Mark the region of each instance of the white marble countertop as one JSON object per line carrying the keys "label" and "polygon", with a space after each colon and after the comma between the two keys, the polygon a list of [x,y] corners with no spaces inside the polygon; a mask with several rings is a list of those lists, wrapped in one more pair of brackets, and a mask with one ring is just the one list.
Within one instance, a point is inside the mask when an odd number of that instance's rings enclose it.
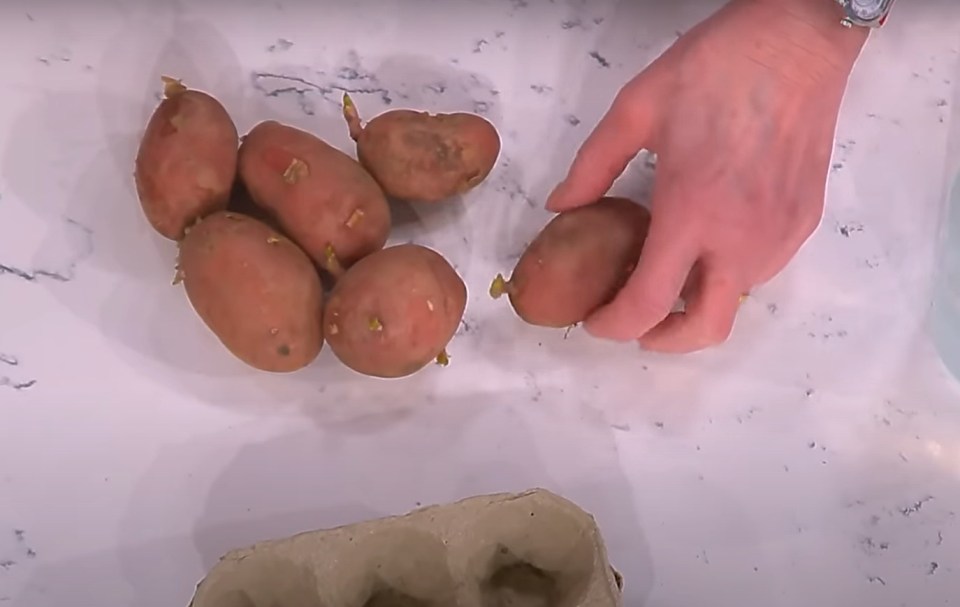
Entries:
{"label": "white marble countertop", "polygon": [[[525,327],[485,289],[548,217],[540,205],[619,86],[718,3],[686,2],[667,12],[651,2],[512,0],[360,3],[253,0],[215,2],[5,2],[0,10],[4,91],[0,105],[0,605],[185,606],[197,581],[225,550],[258,540],[408,510],[477,493],[547,486],[596,514],[614,561],[626,578],[627,606],[945,606],[960,595],[960,393],[943,370],[924,333],[947,136],[957,88],[960,5],[943,2],[903,3],[892,22],[869,42],[851,80],[841,118],[824,222],[787,271],[747,301],[729,344],[695,356],[659,357],[586,337]],[[504,134],[503,158],[490,179],[460,206],[411,218],[398,234],[444,250],[471,287],[466,324],[451,347],[452,363],[394,383],[364,379],[338,366],[327,348],[312,368],[289,377],[255,373],[228,355],[195,316],[180,288],[171,287],[175,247],[150,231],[140,212],[130,175],[138,137],[155,102],[162,72],[221,97],[243,131],[267,117],[309,128],[348,150],[349,140],[337,113],[341,91],[349,90],[369,115],[392,105],[484,111]],[[638,169],[617,187],[640,196],[645,177]]]}

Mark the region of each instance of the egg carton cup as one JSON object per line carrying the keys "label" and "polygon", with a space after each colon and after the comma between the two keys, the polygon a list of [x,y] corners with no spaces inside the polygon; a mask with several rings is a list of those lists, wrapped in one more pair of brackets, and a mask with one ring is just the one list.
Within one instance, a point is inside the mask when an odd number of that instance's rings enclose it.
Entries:
{"label": "egg carton cup", "polygon": [[603,539],[593,517],[572,502],[541,488],[521,493],[476,496],[445,505],[428,506],[409,513],[267,541],[226,553],[198,585],[190,607],[620,607],[622,583],[621,575],[609,564]]}

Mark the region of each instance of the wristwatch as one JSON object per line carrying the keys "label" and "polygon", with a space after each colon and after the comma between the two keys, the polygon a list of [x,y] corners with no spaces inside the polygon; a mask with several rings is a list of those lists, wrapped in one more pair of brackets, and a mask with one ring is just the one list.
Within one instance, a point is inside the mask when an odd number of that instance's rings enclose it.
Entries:
{"label": "wristwatch", "polygon": [[877,28],[884,24],[895,0],[835,0],[844,8],[845,16],[840,23],[847,28],[855,26]]}

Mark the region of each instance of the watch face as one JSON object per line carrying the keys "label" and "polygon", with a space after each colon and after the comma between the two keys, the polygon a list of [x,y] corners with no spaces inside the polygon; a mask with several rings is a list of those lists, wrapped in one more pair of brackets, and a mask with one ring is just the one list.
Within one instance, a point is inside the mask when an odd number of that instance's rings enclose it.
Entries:
{"label": "watch face", "polygon": [[888,0],[847,0],[846,3],[848,9],[853,16],[864,21],[872,21],[882,16],[884,12]]}

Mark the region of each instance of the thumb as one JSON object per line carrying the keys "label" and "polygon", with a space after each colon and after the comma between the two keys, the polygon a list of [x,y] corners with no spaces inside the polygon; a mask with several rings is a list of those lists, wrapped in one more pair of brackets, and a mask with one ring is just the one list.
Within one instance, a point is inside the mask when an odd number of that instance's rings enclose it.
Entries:
{"label": "thumb", "polygon": [[549,211],[560,212],[592,203],[604,196],[632,159],[643,149],[650,146],[651,135],[655,124],[655,107],[650,75],[642,73],[622,88],[608,110],[580,148],[565,178],[548,197],[546,207]]}
{"label": "thumb", "polygon": [[670,205],[669,201],[658,201],[661,210],[657,216],[655,207],[647,238],[644,244],[638,264],[628,280],[611,302],[595,311],[585,322],[585,328],[592,336],[620,341],[628,341],[638,339],[666,318],[670,313],[681,295],[689,275],[699,256],[700,249],[696,231],[686,223],[674,219],[678,214],[661,205]]}

